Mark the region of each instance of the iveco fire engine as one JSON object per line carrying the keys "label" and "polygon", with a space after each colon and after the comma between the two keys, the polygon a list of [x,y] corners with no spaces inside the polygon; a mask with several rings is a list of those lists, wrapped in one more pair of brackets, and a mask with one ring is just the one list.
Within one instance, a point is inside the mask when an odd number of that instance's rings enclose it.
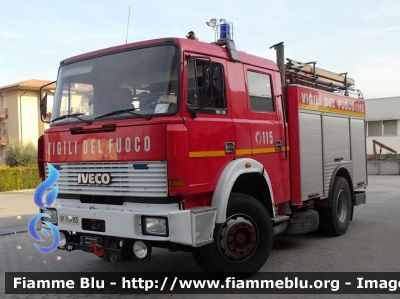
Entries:
{"label": "iveco fire engine", "polygon": [[212,43],[201,42],[194,38],[164,38],[127,44],[84,54],[64,60],[60,64],[51,113],[47,110],[48,93],[41,100],[42,119],[51,123],[38,142],[38,159],[40,175],[44,181],[53,167],[59,173],[57,199],[46,211],[51,217],[49,221],[58,227],[61,238],[59,250],[82,250],[115,262],[132,257],[147,260],[153,247],[192,251],[195,259],[205,271],[216,272],[229,271],[255,273],[266,263],[272,247],[273,237],[279,233],[296,234],[318,230],[329,235],[344,235],[352,219],[354,207],[366,201],[365,107],[361,92],[354,88],[354,81],[345,74],[338,74],[316,67],[316,63],[304,63],[284,57],[283,43],[274,45],[278,63],[236,50],[231,23],[220,24],[219,40]]}

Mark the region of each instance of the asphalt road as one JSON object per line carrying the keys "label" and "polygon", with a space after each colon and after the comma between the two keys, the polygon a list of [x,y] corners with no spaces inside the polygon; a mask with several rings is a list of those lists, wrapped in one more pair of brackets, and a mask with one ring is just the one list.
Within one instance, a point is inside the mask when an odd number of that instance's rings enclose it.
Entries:
{"label": "asphalt road", "polygon": [[23,190],[25,191],[6,192],[0,193],[0,236],[5,234],[9,234],[15,232],[19,232],[26,231],[29,220],[36,214],[39,212],[39,208],[34,204],[33,200],[34,194],[34,190]]}
{"label": "asphalt road", "polygon": [[[346,234],[340,237],[327,237],[314,233],[305,235],[291,236],[283,234],[275,237],[273,249],[269,259],[261,271],[294,272],[400,272],[400,259],[398,258],[400,246],[399,230],[400,196],[400,176],[370,176],[367,197],[367,204],[356,207],[354,217]],[[34,241],[27,232],[0,236],[0,294],[4,292],[4,273],[21,271],[32,272],[114,272],[178,272],[185,271],[192,272],[201,271],[189,253],[179,252],[172,253],[162,249],[154,249],[151,260],[147,262],[142,262],[133,260],[115,263],[106,262],[91,254],[77,251],[69,252],[57,250],[48,254],[41,254],[33,245]],[[337,295],[250,295],[253,298],[333,298]],[[57,295],[58,298],[129,298],[133,295],[74,295]],[[204,295],[194,294],[189,297],[204,298],[248,298],[249,295]],[[7,298],[54,298],[54,295],[1,295]],[[189,295],[135,295],[135,298],[146,296],[145,298],[187,298]],[[397,295],[344,295],[344,298],[383,298],[394,297]]]}

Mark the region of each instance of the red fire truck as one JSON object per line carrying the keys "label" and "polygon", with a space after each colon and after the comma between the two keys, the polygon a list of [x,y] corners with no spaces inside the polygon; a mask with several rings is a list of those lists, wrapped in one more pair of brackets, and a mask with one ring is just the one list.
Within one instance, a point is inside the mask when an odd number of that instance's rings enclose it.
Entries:
{"label": "red fire truck", "polygon": [[[58,227],[61,238],[59,248],[69,251],[82,250],[114,262],[128,258],[149,259],[152,247],[190,251],[203,270],[211,272],[257,272],[266,262],[270,253],[274,236],[280,233],[297,234],[318,230],[328,235],[344,235],[352,219],[354,206],[366,202],[365,106],[361,93],[354,89],[354,81],[345,74],[338,74],[316,67],[316,63],[303,63],[290,59],[284,60],[283,43],[272,46],[277,50],[277,63],[236,50],[234,42],[224,27],[224,33],[216,43],[206,43],[193,39],[165,38],[122,45],[69,58],[60,63],[50,125],[38,142],[38,159],[40,175],[44,181],[51,166],[58,170],[58,198],[46,212],[51,214],[50,222]],[[49,116],[46,94],[41,102],[42,120]]]}

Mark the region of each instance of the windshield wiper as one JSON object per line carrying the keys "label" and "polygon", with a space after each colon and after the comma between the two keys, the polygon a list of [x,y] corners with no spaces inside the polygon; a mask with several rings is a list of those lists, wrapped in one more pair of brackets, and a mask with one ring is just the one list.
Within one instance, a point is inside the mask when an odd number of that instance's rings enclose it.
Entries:
{"label": "windshield wiper", "polygon": [[88,124],[89,125],[93,124],[92,123],[92,121],[83,119],[84,118],[80,118],[79,116],[85,114],[83,113],[72,113],[74,114],[69,114],[63,115],[52,120],[51,122],[53,122],[55,121],[64,119],[72,117],[84,122]]}
{"label": "windshield wiper", "polygon": [[109,116],[116,115],[124,113],[129,113],[134,115],[143,117],[149,120],[151,119],[151,116],[147,115],[143,115],[138,113],[132,112],[136,110],[136,108],[130,108],[128,109],[118,110],[112,111],[112,112],[101,115],[94,118],[95,119],[103,118]]}

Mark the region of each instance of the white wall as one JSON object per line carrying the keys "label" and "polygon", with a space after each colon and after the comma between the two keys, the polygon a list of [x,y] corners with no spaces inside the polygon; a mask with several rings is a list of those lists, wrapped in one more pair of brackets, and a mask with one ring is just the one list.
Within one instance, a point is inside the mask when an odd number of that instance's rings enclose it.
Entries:
{"label": "white wall", "polygon": [[[400,154],[400,96],[398,97],[367,99],[365,100],[366,114],[366,121],[380,121],[397,120],[397,133],[393,135],[385,135],[383,130],[381,136],[368,136],[368,127],[367,130],[367,137],[366,141],[367,145],[367,154],[373,154],[373,144],[372,142],[374,139],[395,150]],[[391,153],[386,150],[382,148],[382,154]],[[377,146],[376,148],[379,154],[380,147]]]}
{"label": "white wall", "polygon": [[39,137],[39,130],[38,105],[38,101],[37,97],[29,96],[22,96],[21,101],[21,109],[20,122],[22,128],[21,132],[22,142],[27,142],[31,141],[35,146]]}
{"label": "white wall", "polygon": [[400,97],[393,97],[389,98],[365,99],[366,117],[366,121],[383,120],[396,120],[400,119]]}
{"label": "white wall", "polygon": [[[374,139],[378,141],[391,148],[399,153],[400,153],[400,120],[397,120],[397,134],[395,135],[370,136],[368,136],[368,128],[367,131],[367,137],[366,141],[367,145],[367,154],[373,154],[373,141]],[[392,153],[384,149],[382,149],[382,154],[390,153]],[[376,145],[377,152],[379,153],[380,147]]]}

